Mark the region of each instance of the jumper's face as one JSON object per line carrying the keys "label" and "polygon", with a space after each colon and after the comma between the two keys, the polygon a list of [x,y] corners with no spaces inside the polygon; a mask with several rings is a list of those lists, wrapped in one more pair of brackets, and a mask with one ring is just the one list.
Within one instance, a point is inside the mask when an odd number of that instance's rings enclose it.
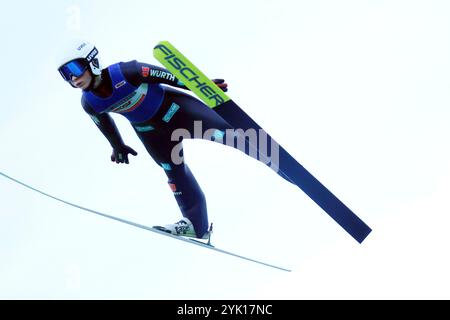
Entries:
{"label": "jumper's face", "polygon": [[83,90],[87,89],[93,79],[93,77],[89,70],[86,70],[82,75],[78,77],[72,76],[71,82],[74,86]]}

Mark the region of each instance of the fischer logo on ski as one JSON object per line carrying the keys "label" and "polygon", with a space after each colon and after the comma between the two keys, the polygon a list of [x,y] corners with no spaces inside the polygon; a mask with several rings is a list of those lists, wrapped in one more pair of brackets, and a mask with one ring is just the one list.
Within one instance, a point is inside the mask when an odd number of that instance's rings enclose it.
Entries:
{"label": "fischer logo on ski", "polygon": [[[169,49],[165,44],[160,43],[155,48],[155,55],[163,59],[174,68],[177,72],[178,77],[186,86],[191,88],[191,90],[202,97],[207,99],[209,107],[217,106],[229,100],[229,98],[209,79],[192,65],[180,59],[181,54],[173,48]],[[189,84],[196,85],[193,90]]]}

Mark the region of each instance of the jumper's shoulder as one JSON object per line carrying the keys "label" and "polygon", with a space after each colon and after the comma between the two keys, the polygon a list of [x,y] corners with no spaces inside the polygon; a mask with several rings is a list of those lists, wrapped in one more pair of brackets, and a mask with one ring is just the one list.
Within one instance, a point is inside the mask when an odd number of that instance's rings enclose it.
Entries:
{"label": "jumper's shoulder", "polygon": [[141,68],[142,69],[140,65],[141,63],[136,60],[130,60],[132,61],[122,62],[119,63],[122,73],[126,80],[134,85],[138,85],[143,82],[142,72]]}
{"label": "jumper's shoulder", "polygon": [[157,69],[161,69],[161,68],[154,65],[148,63],[135,60],[130,60],[132,61],[124,62],[120,62],[120,66],[121,70],[125,77],[126,76],[128,75],[133,76],[148,77],[149,75],[150,70]]}

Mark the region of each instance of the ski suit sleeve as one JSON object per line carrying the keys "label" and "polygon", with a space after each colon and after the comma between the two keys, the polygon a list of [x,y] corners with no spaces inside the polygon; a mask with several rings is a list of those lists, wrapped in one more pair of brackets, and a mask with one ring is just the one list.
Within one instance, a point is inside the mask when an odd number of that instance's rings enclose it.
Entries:
{"label": "ski suit sleeve", "polygon": [[118,148],[124,145],[123,141],[116,125],[114,121],[110,115],[106,113],[99,113],[95,112],[91,106],[82,98],[82,106],[85,111],[91,118],[102,133],[109,142],[114,149]]}
{"label": "ski suit sleeve", "polygon": [[163,68],[145,63],[140,62],[136,61],[132,61],[127,63],[122,64],[122,70],[127,81],[128,81],[136,86],[142,83],[159,83],[164,84],[183,89],[189,90],[183,83],[170,72]]}

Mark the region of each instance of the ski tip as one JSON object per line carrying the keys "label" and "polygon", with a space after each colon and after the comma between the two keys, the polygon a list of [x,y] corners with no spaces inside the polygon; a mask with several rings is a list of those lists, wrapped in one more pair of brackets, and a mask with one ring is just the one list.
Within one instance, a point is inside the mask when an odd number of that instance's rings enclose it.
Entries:
{"label": "ski tip", "polygon": [[172,47],[171,43],[170,42],[166,40],[161,40],[163,41],[159,41],[157,44],[157,45],[154,46],[154,49],[156,49],[160,47]]}

